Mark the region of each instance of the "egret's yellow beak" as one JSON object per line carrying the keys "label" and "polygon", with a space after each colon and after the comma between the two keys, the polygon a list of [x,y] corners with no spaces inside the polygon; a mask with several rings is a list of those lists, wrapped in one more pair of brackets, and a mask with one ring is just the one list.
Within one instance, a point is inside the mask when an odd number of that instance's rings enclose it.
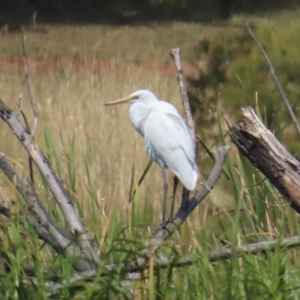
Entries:
{"label": "egret's yellow beak", "polygon": [[124,98],[119,99],[114,101],[108,102],[110,103],[105,103],[104,106],[108,106],[113,105],[125,103],[131,100],[136,98],[136,97],[131,95],[129,96],[128,96]]}

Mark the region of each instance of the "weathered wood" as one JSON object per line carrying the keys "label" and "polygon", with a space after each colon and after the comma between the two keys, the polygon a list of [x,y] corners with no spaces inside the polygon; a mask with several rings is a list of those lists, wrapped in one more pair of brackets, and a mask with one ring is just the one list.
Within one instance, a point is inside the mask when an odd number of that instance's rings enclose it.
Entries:
{"label": "weathered wood", "polygon": [[[62,181],[60,180],[52,169],[47,159],[44,154],[35,142],[33,137],[24,127],[16,116],[0,98],[0,118],[7,123],[28,153],[29,156],[33,161],[48,185],[49,189],[52,193],[56,202],[58,205],[63,215],[71,233],[74,237],[78,237],[78,243],[82,253],[86,259],[86,264],[82,265],[81,271],[88,271],[92,269],[96,270],[96,264],[100,263],[100,259],[92,244],[92,241],[89,234],[85,230],[82,222],[80,218],[77,214],[65,188],[64,187]],[[57,238],[57,243],[60,244],[63,249],[65,247],[59,242],[66,238],[62,235],[53,235],[53,239]],[[47,216],[43,215],[44,219],[47,220]],[[51,224],[50,220],[48,223]],[[58,239],[58,237],[63,239]]]}
{"label": "weathered wood", "polygon": [[233,126],[231,132],[231,140],[238,148],[251,162],[255,166],[267,177],[274,187],[286,198],[293,209],[300,213],[300,162],[291,154],[287,150],[263,124],[256,115],[254,110],[250,107],[241,109],[244,117],[242,123]]}

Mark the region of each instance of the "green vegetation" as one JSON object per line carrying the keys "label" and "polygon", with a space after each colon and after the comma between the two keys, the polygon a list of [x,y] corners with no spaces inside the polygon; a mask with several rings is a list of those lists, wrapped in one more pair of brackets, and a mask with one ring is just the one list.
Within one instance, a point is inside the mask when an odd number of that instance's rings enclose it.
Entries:
{"label": "green vegetation", "polygon": [[[239,109],[246,105],[256,106],[263,118],[291,150],[300,152],[291,123],[262,56],[243,28],[244,17],[235,17],[225,26],[206,26],[198,24],[176,23],[146,26],[42,26],[46,34],[33,31],[27,33],[31,84],[41,119],[36,138],[57,173],[63,180],[88,231],[93,233],[104,264],[116,263],[137,257],[159,224],[161,215],[161,177],[159,168],[153,165],[131,203],[128,199],[133,180],[136,184],[148,162],[142,139],[135,135],[128,118],[128,106],[106,109],[101,105],[106,102],[124,96],[140,88],[150,88],[162,99],[168,99],[181,110],[179,88],[175,78],[176,72],[168,53],[172,47],[181,46],[184,72],[189,76],[189,88],[198,128],[197,133],[211,152],[221,144],[229,143],[227,127],[223,117],[231,124],[240,118]],[[206,253],[212,249],[240,245],[299,234],[300,227],[297,215],[256,169],[233,147],[224,167],[223,176],[209,196],[193,213],[182,227],[160,250],[165,255],[195,253],[200,255],[199,261],[191,266],[176,268],[172,265],[153,276],[150,270],[138,285],[143,299],[300,299],[299,251],[278,249],[257,256],[247,255],[209,263]],[[126,299],[126,293],[120,288],[120,281],[127,276],[119,271],[96,277],[90,282],[79,282],[70,286],[67,281],[74,273],[69,259],[56,253],[41,242],[25,221],[26,207],[15,189],[1,172],[0,177],[0,197],[12,210],[11,220],[1,216],[0,299],[47,299],[45,281],[58,274],[57,282],[65,284],[65,288],[53,298],[58,299]],[[257,34],[274,63],[281,81],[297,114],[299,89],[298,82],[299,10],[251,20],[255,25]],[[1,63],[0,84],[1,98],[15,111],[20,91],[24,96],[24,110],[31,124],[33,123],[23,75],[20,34],[1,35],[0,58]],[[1,150],[24,178],[28,178],[28,159],[22,148],[5,124],[1,123]],[[45,183],[35,169],[35,177],[38,194],[57,222],[64,226],[61,216]],[[209,173],[213,162],[204,149],[200,147],[198,161],[204,179]],[[33,265],[37,282],[33,289],[23,263]],[[48,268],[47,274],[43,274],[43,268]]]}
{"label": "green vegetation", "polygon": [[[283,142],[297,153],[297,146],[292,141],[296,138],[294,128],[284,103],[272,77],[269,73],[269,67],[258,48],[246,30],[240,27],[240,21],[238,17],[231,22],[237,27],[223,32],[215,39],[202,39],[196,47],[195,54],[196,64],[199,70],[198,77],[190,79],[190,96],[195,111],[199,113],[198,124],[201,125],[208,121],[215,123],[215,119],[204,113],[213,107],[217,107],[219,103],[226,108],[226,114],[230,121],[238,121],[236,112],[243,106],[258,104],[259,108],[265,112],[267,125],[278,134],[279,138],[283,137]],[[287,95],[296,114],[299,110],[299,97],[300,89],[298,85],[300,78],[298,52],[299,43],[296,37],[299,31],[300,22],[298,21],[299,11],[290,14],[285,12],[276,17],[276,22],[271,20],[259,19],[253,21],[257,34],[274,65],[280,81]],[[286,19],[290,16],[290,20]]]}

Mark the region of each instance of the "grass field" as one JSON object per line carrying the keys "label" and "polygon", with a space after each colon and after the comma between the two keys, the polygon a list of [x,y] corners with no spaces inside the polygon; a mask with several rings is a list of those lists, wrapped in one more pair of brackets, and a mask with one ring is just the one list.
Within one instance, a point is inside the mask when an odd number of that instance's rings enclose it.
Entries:
{"label": "grass field", "polygon": [[[176,70],[168,53],[173,48],[179,46],[182,52],[183,67],[186,75],[197,76],[194,48],[198,41],[204,38],[214,39],[227,30],[237,30],[236,25],[242,24],[244,17],[238,16],[227,24],[208,26],[187,23],[153,24],[146,26],[61,26],[37,25],[42,31],[27,31],[27,50],[29,57],[30,79],[34,98],[40,117],[36,140],[49,158],[53,166],[68,188],[88,231],[93,232],[101,254],[107,263],[122,260],[137,253],[158,226],[161,218],[162,181],[160,169],[154,165],[140,187],[132,204],[128,201],[132,170],[135,165],[134,177],[137,182],[148,162],[142,138],[135,133],[128,118],[128,106],[103,107],[104,103],[127,95],[136,90],[144,88],[152,90],[161,99],[168,99],[182,112],[180,93],[176,78]],[[166,253],[200,253],[203,258],[193,266],[178,269],[170,268],[159,273],[159,284],[146,280],[142,282],[144,299],[298,299],[300,295],[298,289],[300,276],[298,251],[277,251],[256,257],[248,255],[210,264],[205,256],[206,251],[224,246],[232,246],[298,234],[299,226],[298,217],[266,180],[256,186],[264,177],[232,148],[224,169],[224,175],[206,200],[196,209],[183,226],[161,250]],[[0,292],[3,299],[25,299],[30,293],[20,281],[26,276],[20,271],[23,262],[33,263],[37,271],[51,264],[53,270],[62,272],[65,279],[72,275],[72,269],[67,259],[56,255],[46,247],[39,251],[41,245],[28,226],[20,226],[19,219],[24,220],[23,203],[16,207],[12,204],[20,200],[13,188],[1,174],[0,188],[1,200],[12,206],[15,217],[9,223],[4,217],[0,219],[3,248],[12,261],[10,274],[2,277]],[[17,110],[19,94],[23,94],[24,110],[31,125],[33,120],[25,84],[21,51],[21,33],[13,33],[0,35],[0,96],[12,109]],[[101,279],[99,285],[86,284],[85,290],[67,289],[57,296],[61,299],[121,299],[126,297],[119,290],[119,277],[115,275],[107,279]],[[24,178],[28,177],[26,154],[3,121],[0,125],[1,150],[15,166]],[[213,128],[197,128],[198,136],[222,136],[227,130],[220,115],[227,112],[220,102],[220,109],[215,113],[218,121]],[[284,28],[300,12],[284,13],[267,18],[252,18],[255,23],[271,22],[275,28]],[[49,192],[36,172],[38,192],[57,220],[63,222]],[[199,179],[198,188],[208,175],[213,162],[201,147],[198,157],[199,168],[203,176]],[[33,299],[47,299],[43,276],[38,276],[39,287],[34,289]],[[208,143],[211,152],[216,148],[211,137]],[[216,139],[229,143],[228,136]],[[173,177],[169,174],[170,184]]]}
{"label": "grass field", "polygon": [[[89,169],[92,186],[98,190],[99,203],[103,199],[117,199],[124,208],[131,209],[126,200],[129,185],[131,169],[134,161],[137,168],[137,177],[141,174],[148,160],[144,152],[143,140],[134,133],[128,117],[128,106],[104,108],[103,104],[108,101],[122,97],[138,89],[145,88],[152,90],[162,99],[170,99],[181,110],[179,89],[176,79],[176,70],[168,53],[174,47],[181,45],[183,59],[193,52],[194,39],[198,39],[205,33],[202,25],[172,24],[160,27],[156,24],[153,28],[141,27],[136,28],[126,27],[93,26],[76,28],[70,27],[55,28],[45,27],[49,34],[28,33],[28,51],[30,55],[30,73],[34,96],[40,111],[42,125],[46,124],[58,152],[64,151],[68,152],[73,135],[77,155],[78,173],[84,177],[84,165],[81,157],[84,152],[89,163],[93,167]],[[20,54],[20,34],[3,36],[5,49],[1,48],[2,65],[7,72],[1,75],[5,78],[1,81],[4,86],[2,94],[3,99],[11,99],[17,103],[20,92],[24,94],[24,101],[28,100],[24,83],[23,68],[23,60]],[[160,208],[161,190],[161,176],[159,168],[152,167],[148,179],[141,187],[141,197],[154,198]],[[195,67],[185,59],[184,66],[188,73],[195,74]],[[19,152],[19,146],[16,142],[14,147],[9,146],[11,155]],[[37,137],[43,145],[43,126],[40,126]],[[151,188],[154,193],[150,195],[144,193]],[[13,55],[9,49],[17,49]],[[24,105],[24,109],[28,112],[29,106]],[[64,149],[60,135],[64,140]],[[60,153],[60,159],[65,160]]]}

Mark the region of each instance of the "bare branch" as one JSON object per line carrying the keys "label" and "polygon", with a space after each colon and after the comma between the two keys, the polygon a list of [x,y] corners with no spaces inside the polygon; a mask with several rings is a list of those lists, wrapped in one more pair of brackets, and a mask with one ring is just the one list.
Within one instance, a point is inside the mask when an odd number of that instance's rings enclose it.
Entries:
{"label": "bare branch", "polygon": [[[40,239],[49,245],[57,252],[62,252],[62,249],[60,244],[54,239],[46,228],[40,224],[37,217],[32,214],[26,216],[26,219],[29,225],[35,230],[38,235],[39,239]],[[1,214],[6,217],[9,218],[11,217],[11,213],[10,209],[3,205],[0,205],[0,214]],[[19,224],[24,224],[21,220]]]}
{"label": "bare branch", "polygon": [[[10,164],[2,153],[0,153],[0,167],[4,173],[14,185],[22,196],[27,204],[28,210],[30,214],[27,218],[28,223],[34,228],[42,239],[47,241],[54,249],[60,252],[69,245],[70,241],[66,238],[62,231],[55,226],[55,228],[51,228],[53,222],[50,218],[41,207],[40,201],[31,193],[27,186],[24,185],[19,177],[15,172]],[[3,206],[2,205],[0,213],[10,218],[10,209]]]}
{"label": "bare branch", "polygon": [[[229,259],[233,257],[242,257],[247,254],[258,255],[277,250],[287,250],[300,246],[300,236],[293,236],[282,239],[277,239],[255,243],[248,244],[237,247],[217,249],[208,252],[205,256],[210,262]],[[141,271],[149,269],[149,259],[141,259],[127,263],[123,263],[103,266],[106,271],[101,272],[100,274],[95,271],[90,271],[79,274],[75,274],[71,279],[61,283],[56,283],[48,280],[46,287],[48,291],[48,297],[52,297],[54,296],[67,286],[71,286],[79,283],[80,282],[93,281],[97,275],[97,277],[107,276],[109,274],[117,272],[126,273],[132,271]],[[192,265],[202,259],[203,254],[190,254],[180,257],[176,256],[169,257],[169,256],[160,255],[153,257],[155,270],[169,267],[171,263],[174,268],[182,267]],[[127,279],[127,282],[139,280],[134,277],[131,279]],[[174,264],[174,259],[177,262]]]}
{"label": "bare branch", "polygon": [[32,131],[31,130],[32,137],[34,137],[38,124],[39,116],[34,104],[32,95],[30,83],[29,78],[28,58],[26,51],[26,39],[25,30],[23,26],[22,29],[22,39],[23,37],[22,44],[23,58],[24,66],[24,70],[26,79],[26,83],[28,94],[30,101],[31,106],[34,116],[34,125]]}
{"label": "bare branch", "polygon": [[[89,236],[85,231],[82,223],[79,217],[76,213],[71,201],[67,195],[67,193],[60,180],[55,174],[51,168],[47,159],[35,143],[31,134],[28,133],[20,122],[0,98],[0,116],[9,126],[20,141],[34,162],[36,166],[46,181],[68,225],[71,232],[74,236],[78,236],[79,245],[85,258],[92,262],[99,263],[99,258],[93,247]],[[95,266],[91,263],[90,267],[95,269]]]}
{"label": "bare branch", "polygon": [[[69,238],[55,223],[43,207],[37,195],[31,192],[29,186],[24,184],[20,178],[15,172],[13,168],[7,160],[4,155],[0,153],[0,167],[4,173],[14,185],[25,201],[26,202],[29,214],[26,218],[28,223],[33,227],[38,234],[39,238],[48,244],[58,252],[66,252],[67,255],[79,258],[73,263],[74,267],[77,271],[86,271],[89,267],[89,263],[80,258],[81,255],[80,251],[74,246]],[[10,218],[10,209],[3,207],[1,207],[0,213]]]}
{"label": "bare branch", "polygon": [[191,112],[191,110],[186,88],[183,70],[181,65],[180,56],[180,48],[175,48],[171,50],[170,55],[173,59],[174,60],[177,72],[177,78],[180,86],[180,90],[185,113],[186,117],[187,126],[188,126],[190,133],[191,136],[194,142],[194,146],[196,150],[196,137],[194,124]]}
{"label": "bare branch", "polygon": [[[281,239],[277,239],[255,243],[248,244],[237,247],[232,247],[217,249],[210,251],[205,255],[210,262],[231,258],[234,254],[235,257],[240,257],[246,254],[251,254],[256,255],[279,249],[285,250],[293,248],[300,246],[300,236],[293,236],[287,238]],[[174,267],[179,267],[189,265],[191,265],[200,259],[204,255],[193,254],[189,254],[179,258],[174,256],[172,257],[161,255],[157,255],[153,257],[156,269],[159,268],[166,268],[170,266],[170,263],[176,259],[176,264],[174,264]],[[120,264],[116,265],[108,265],[104,268],[110,271],[120,270],[120,267],[125,269],[124,272],[132,271],[143,270],[148,268],[149,259],[144,259],[140,259],[120,266]]]}
{"label": "bare branch", "polygon": [[281,95],[290,114],[293,122],[299,134],[300,134],[300,127],[296,117],[294,113],[287,97],[280,83],[278,78],[274,67],[270,59],[261,44],[256,36],[248,24],[245,24],[245,26],[251,36],[256,43],[258,47],[262,53],[268,64],[270,68],[270,72],[274,80]]}
{"label": "bare branch", "polygon": [[[38,220],[37,216],[31,215],[25,217],[29,225],[33,227],[36,231],[40,239],[42,240],[52,247],[55,251],[60,252],[62,251],[62,248],[50,234],[48,230],[44,227],[42,226]],[[1,204],[0,207],[0,214],[1,214],[6,217],[9,218],[11,217],[11,213],[10,209],[5,206]],[[24,222],[20,221],[21,225],[22,224]]]}

